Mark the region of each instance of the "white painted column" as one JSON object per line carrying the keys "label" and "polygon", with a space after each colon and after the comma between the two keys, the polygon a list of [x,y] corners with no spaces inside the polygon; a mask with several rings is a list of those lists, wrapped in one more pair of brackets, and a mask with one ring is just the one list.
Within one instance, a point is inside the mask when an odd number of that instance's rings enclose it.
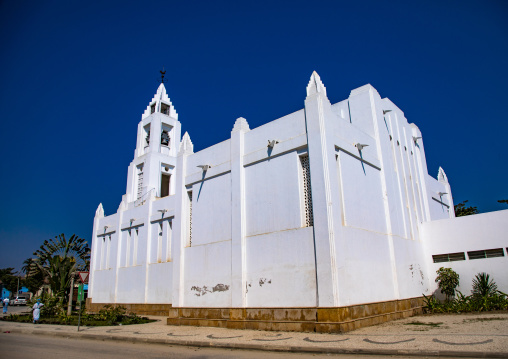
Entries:
{"label": "white painted column", "polygon": [[[152,242],[152,229],[153,227],[150,221],[153,211],[153,201],[154,197],[150,196],[147,200],[146,206],[148,206],[148,215],[145,223],[146,229],[146,235],[144,244],[146,248],[144,268],[145,268],[145,288],[144,303],[148,303],[147,299],[148,297],[148,293],[150,289],[148,285],[149,281],[149,275],[150,265],[149,267],[150,259],[150,254]],[[143,244],[138,242],[138,246]],[[158,235],[158,231],[157,230],[155,234]]]}
{"label": "white painted column", "polygon": [[137,135],[136,148],[134,154],[134,159],[143,155],[144,147],[144,132],[143,123],[142,121],[138,123]]}
{"label": "white painted column", "polygon": [[231,253],[231,299],[232,307],[247,307],[246,280],[246,262],[247,258],[246,253],[246,236],[245,201],[245,171],[243,162],[244,150],[244,135],[249,130],[249,126],[247,122],[244,118],[237,118],[231,134],[231,186],[232,212],[231,228],[232,232]]}
{"label": "white painted column", "polygon": [[150,150],[152,153],[156,153],[160,152],[161,130],[162,132],[161,119],[161,115],[159,114],[153,114],[152,117],[150,128]]}
{"label": "white painted column", "polygon": [[187,131],[183,137],[181,142],[175,170],[176,174],[175,205],[175,217],[173,223],[174,236],[172,241],[173,267],[172,302],[173,307],[182,307],[184,304],[184,267],[185,261],[184,250],[186,246],[189,227],[189,209],[187,193],[185,185],[185,178],[187,163],[187,157],[193,153],[193,146]]}
{"label": "white painted column", "polygon": [[93,299],[94,283],[93,278],[94,280],[94,271],[96,270],[96,266],[98,253],[97,249],[98,245],[97,240],[97,235],[99,223],[100,219],[104,217],[104,212],[103,207],[101,202],[96,211],[93,224],[93,229],[91,243],[91,251],[89,275],[89,284],[88,297]]}
{"label": "white painted column", "polygon": [[114,295],[114,303],[117,303],[118,286],[119,270],[121,263],[122,248],[126,245],[126,241],[123,238],[126,232],[121,229],[123,221],[125,211],[125,207],[121,204],[118,211],[118,216],[117,229],[116,227],[118,241],[117,252],[117,258],[115,272]]}
{"label": "white painted column", "polygon": [[333,117],[330,103],[326,95],[326,90],[317,73],[313,72],[307,90],[307,97],[305,101],[305,108],[311,181],[314,224],[314,234],[317,286],[317,307],[334,307],[339,306],[339,294],[338,269],[340,265],[337,260],[336,244],[341,232],[340,218],[341,214],[336,166],[335,151],[333,140],[333,128],[330,122]]}
{"label": "white painted column", "polygon": [[[137,191],[136,191],[135,187],[137,172],[136,166],[133,162],[128,166],[127,182],[125,198],[125,204],[129,202],[132,202],[136,200]],[[124,198],[122,198],[122,201],[124,201]]]}
{"label": "white painted column", "polygon": [[386,228],[391,266],[393,298],[398,299],[400,298],[394,245],[393,240],[393,234],[391,213],[390,209],[392,196],[388,194],[389,190],[387,182],[393,179],[393,169],[391,166],[391,154],[390,143],[387,136],[383,136],[383,141],[381,132],[383,117],[382,99],[376,89],[369,85],[363,87],[367,90],[362,95],[369,98],[365,100],[366,105],[368,102],[370,109],[370,118],[372,122],[375,139],[375,149],[382,168],[380,177],[381,181]]}

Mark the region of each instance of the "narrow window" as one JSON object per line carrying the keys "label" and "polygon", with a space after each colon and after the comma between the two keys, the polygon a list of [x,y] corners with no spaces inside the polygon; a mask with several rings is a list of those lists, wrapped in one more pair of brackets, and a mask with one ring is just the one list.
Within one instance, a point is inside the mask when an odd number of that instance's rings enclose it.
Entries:
{"label": "narrow window", "polygon": [[105,234],[102,238],[103,242],[102,243],[101,249],[101,253],[100,270],[105,269],[106,248],[107,243],[106,242],[106,238]]}
{"label": "narrow window", "polygon": [[166,174],[161,174],[161,186],[160,195],[161,199],[163,197],[169,196],[170,182],[170,175]]}
{"label": "narrow window", "polygon": [[170,106],[166,104],[162,103],[161,104],[161,113],[162,113],[169,116],[170,112]]}
{"label": "narrow window", "polygon": [[486,258],[503,257],[504,257],[504,253],[502,248],[497,248],[499,249],[495,249],[485,250],[486,254]]}
{"label": "narrow window", "polygon": [[173,221],[169,220],[164,222],[166,223],[164,224],[166,228],[163,239],[165,245],[165,249],[163,245],[163,255],[165,255],[165,260],[170,262],[171,258],[171,247],[172,227],[172,222]]}
{"label": "narrow window", "polygon": [[143,192],[143,164],[142,164],[138,166],[137,167],[137,197],[138,201],[142,196]]}
{"label": "narrow window", "polygon": [[156,104],[155,103],[151,105],[151,114],[153,114],[155,112]]}
{"label": "narrow window", "polygon": [[486,258],[485,251],[483,250],[479,250],[481,251],[473,251],[467,252],[470,260],[477,259],[482,259]]}
{"label": "narrow window", "polygon": [[477,251],[473,251],[467,252],[470,260],[477,259],[493,258],[498,257],[504,257],[504,252],[502,248],[501,248],[496,249],[482,250]]}
{"label": "narrow window", "polygon": [[137,227],[135,230],[135,234],[133,240],[132,259],[131,265],[135,266],[136,265],[137,265],[139,261],[137,257],[138,253],[138,244],[139,230]]}
{"label": "narrow window", "polygon": [[438,255],[434,255],[432,256],[434,264],[435,263],[445,262],[458,261],[465,260],[465,256],[464,252],[457,252],[459,253],[442,254]]}
{"label": "narrow window", "polygon": [[106,262],[106,269],[110,268],[111,246],[111,233],[108,237],[107,244]]}
{"label": "narrow window", "polygon": [[310,172],[309,159],[308,155],[300,156],[301,166],[302,166],[303,182],[304,207],[305,213],[305,226],[308,227],[313,226],[313,219],[312,198],[310,176]]}
{"label": "narrow window", "polygon": [[158,234],[157,253],[157,262],[160,263],[161,263],[162,259],[162,255],[161,257],[162,251],[163,232],[163,221],[160,221],[158,224],[159,229]]}
{"label": "narrow window", "polygon": [[460,252],[458,253],[451,253],[448,255],[450,263],[452,261],[459,261],[467,259],[465,257],[465,256],[464,252]]}
{"label": "narrow window", "polygon": [[449,260],[448,256],[447,254],[443,254],[441,255],[434,255],[432,256],[434,264],[435,263],[448,262]]}
{"label": "narrow window", "polygon": [[188,193],[189,205],[189,246],[191,246],[192,242],[192,191],[189,191]]}
{"label": "narrow window", "polygon": [[126,267],[130,266],[131,248],[131,239],[132,235],[131,230],[130,228],[128,231],[128,233],[125,243],[126,241],[126,248],[125,255],[126,253],[125,261],[125,265]]}
{"label": "narrow window", "polygon": [[348,109],[349,115],[350,123],[352,123],[351,113],[349,101],[348,102]]}

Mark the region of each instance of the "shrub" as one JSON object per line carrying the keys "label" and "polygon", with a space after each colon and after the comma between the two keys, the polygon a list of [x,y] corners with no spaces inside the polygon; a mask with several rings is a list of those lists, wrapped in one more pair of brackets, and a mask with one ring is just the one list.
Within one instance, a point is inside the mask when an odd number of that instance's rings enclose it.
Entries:
{"label": "shrub", "polygon": [[497,285],[494,280],[490,278],[489,274],[483,272],[477,274],[473,280],[472,300],[475,310],[481,311],[485,310],[504,309],[508,308],[508,299],[506,294],[499,291]]}
{"label": "shrub", "polygon": [[61,324],[68,325],[69,325],[72,323],[73,319],[72,315],[69,315],[69,316],[64,312],[60,312],[58,316],[58,320],[59,320]]}
{"label": "shrub", "polygon": [[113,325],[118,322],[121,322],[123,316],[124,316],[126,312],[126,308],[122,306],[119,306],[115,307],[111,305],[105,305],[104,308],[100,309],[98,314],[96,316],[97,319],[103,320],[107,322],[111,325]]}
{"label": "shrub", "polygon": [[490,278],[489,274],[483,272],[477,274],[473,280],[473,287],[472,294],[475,298],[488,296],[488,297],[498,293],[497,284]]}
{"label": "shrub", "polygon": [[[458,298],[448,299],[442,303],[433,296],[428,297],[424,296],[424,311],[430,313],[455,313],[479,311],[502,310],[508,309],[508,295],[498,290],[496,284],[487,273],[478,273],[473,280],[473,287],[472,294],[468,296],[463,295],[460,291],[456,291]],[[442,269],[447,270],[444,268],[439,268]]]}
{"label": "shrub", "polygon": [[450,268],[440,267],[436,272],[438,275],[435,281],[438,285],[442,293],[446,295],[446,300],[449,301],[453,296],[454,298],[456,288],[459,284],[459,275],[454,271]]}
{"label": "shrub", "polygon": [[428,297],[424,295],[423,294],[424,300],[424,311],[427,313],[434,313],[439,312],[442,310],[441,306],[442,306],[440,302],[432,295]]}
{"label": "shrub", "polygon": [[[124,307],[114,307],[110,305],[107,305],[96,314],[87,314],[84,310],[84,305],[81,309],[81,325],[85,326],[105,326],[121,324],[124,325],[149,323],[155,321],[144,317],[140,317],[132,313],[127,315],[125,314],[126,310]],[[60,311],[58,314],[50,316],[48,315],[41,317],[40,324],[53,324],[76,325],[78,324],[78,317],[79,313],[74,312],[72,316],[67,316],[65,311]],[[19,322],[25,322],[29,323],[33,320],[31,314],[20,315],[12,314],[4,317],[0,317],[0,320]]]}
{"label": "shrub", "polygon": [[31,307],[36,303],[39,298],[43,306],[41,309],[41,319],[43,316],[50,317],[55,317],[67,312],[59,297],[43,296],[34,297],[26,303]]}

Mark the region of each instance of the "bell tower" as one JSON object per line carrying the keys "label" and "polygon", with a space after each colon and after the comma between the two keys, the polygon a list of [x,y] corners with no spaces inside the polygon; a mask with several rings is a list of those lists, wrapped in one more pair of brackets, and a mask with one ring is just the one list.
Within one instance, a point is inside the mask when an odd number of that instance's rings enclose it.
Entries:
{"label": "bell tower", "polygon": [[174,178],[176,162],[181,135],[181,125],[178,119],[178,114],[167,94],[164,84],[164,75],[161,71],[162,80],[154,96],[145,110],[138,125],[136,147],[134,154],[134,159],[129,166],[126,194],[122,202],[130,207],[132,203],[136,206],[142,205],[149,199],[165,197],[174,194]]}

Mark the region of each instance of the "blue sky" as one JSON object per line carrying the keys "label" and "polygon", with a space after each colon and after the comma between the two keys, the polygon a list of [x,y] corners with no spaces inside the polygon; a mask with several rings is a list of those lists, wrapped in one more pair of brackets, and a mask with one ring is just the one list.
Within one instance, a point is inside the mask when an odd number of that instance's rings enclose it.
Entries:
{"label": "blue sky", "polygon": [[93,217],[98,204],[102,201],[107,215],[116,211],[126,188],[127,167],[133,158],[137,124],[158,86],[159,70],[165,66],[168,93],[178,113],[184,131],[188,131],[197,151],[228,138],[236,117],[245,117],[253,128],[304,107],[306,83],[314,69],[320,74],[332,103],[346,99],[352,89],[370,82],[383,97],[389,97],[422,132],[430,174],[435,177],[439,166],[443,167],[451,183],[455,204],[466,199],[483,212],[508,208],[496,201],[508,197],[507,145],[508,121],[506,114],[508,69],[508,1],[360,1],[356,2],[324,1],[147,1],[142,2],[114,1],[0,1],[0,104],[2,169],[0,179],[2,202],[0,209],[0,268],[10,266],[18,268],[44,240],[62,233],[91,239]]}

